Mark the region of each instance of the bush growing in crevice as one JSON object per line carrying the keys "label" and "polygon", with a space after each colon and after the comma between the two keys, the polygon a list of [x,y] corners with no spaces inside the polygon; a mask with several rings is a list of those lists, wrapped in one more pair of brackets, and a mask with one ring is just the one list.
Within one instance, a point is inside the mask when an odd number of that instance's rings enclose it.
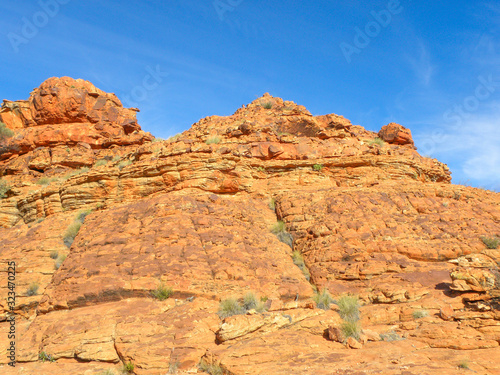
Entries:
{"label": "bush growing in crevice", "polygon": [[378,137],[375,138],[367,142],[371,146],[376,144],[382,147],[385,145],[385,141]]}
{"label": "bush growing in crevice", "polygon": [[11,189],[11,187],[7,182],[0,180],[0,199],[4,198],[8,195],[5,194]]}
{"label": "bush growing in crevice", "polygon": [[500,237],[488,237],[485,236],[481,237],[482,242],[485,244],[488,249],[496,249],[499,247],[500,243]]}
{"label": "bush growing in crevice", "polygon": [[293,238],[291,234],[286,231],[285,223],[284,222],[280,220],[275,223],[271,229],[271,232],[276,235],[279,240],[287,245],[293,250]]}
{"label": "bush growing in crevice", "polygon": [[309,282],[310,280],[310,273],[308,269],[305,264],[303,257],[301,253],[297,251],[293,251],[292,256],[293,263],[302,271],[305,277]]}
{"label": "bush growing in crevice", "polygon": [[70,248],[80,229],[82,224],[84,223],[86,216],[90,214],[93,210],[87,209],[79,212],[76,217],[74,221],[69,225],[63,237],[63,241],[65,245],[69,248]]}
{"label": "bush growing in crevice", "polygon": [[100,159],[95,162],[94,166],[97,167],[105,165],[108,163],[108,160],[104,158],[102,159]]}
{"label": "bush growing in crevice", "polygon": [[55,262],[54,265],[55,270],[58,270],[67,257],[66,255],[62,255],[58,257],[57,258]]}
{"label": "bush growing in crevice", "polygon": [[271,232],[276,235],[278,234],[286,231],[285,223],[284,222],[280,220],[275,223],[271,229]]}
{"label": "bush growing in crevice", "polygon": [[426,317],[429,315],[429,312],[425,310],[416,310],[414,311],[413,311],[412,315],[414,319],[418,319]]}
{"label": "bush growing in crevice", "polygon": [[240,315],[244,314],[248,311],[253,309],[258,312],[261,313],[266,310],[265,303],[257,298],[254,293],[250,292],[243,297],[241,304],[236,298],[229,298],[221,301],[219,305],[219,310],[217,314],[222,319],[235,315]]}
{"label": "bush growing in crevice", "polygon": [[26,292],[26,295],[29,296],[33,296],[38,294],[39,284],[36,282],[32,282],[29,286]]}
{"label": "bush growing in crevice", "polygon": [[360,319],[360,315],[359,306],[360,308],[359,300],[357,296],[350,295],[346,295],[338,299],[336,302],[339,308],[339,314],[342,319],[349,322],[356,322]]}
{"label": "bush growing in crevice", "polygon": [[271,198],[269,202],[269,208],[273,211],[275,211],[276,207],[276,202],[274,198]]}
{"label": "bush growing in crevice", "polygon": [[269,101],[263,101],[259,104],[265,109],[272,109],[273,105],[273,102]]}
{"label": "bush growing in crevice", "polygon": [[342,333],[345,338],[352,337],[357,340],[360,338],[361,328],[359,321],[360,319],[360,314],[359,307],[360,309],[359,298],[356,296],[350,295],[346,295],[341,297],[337,300],[335,302],[339,308],[338,312],[343,321],[340,327]]}
{"label": "bush growing in crevice", "polygon": [[123,160],[125,161],[121,161],[118,165],[118,168],[120,171],[127,166],[131,165],[132,163],[132,161],[130,160]]}
{"label": "bush growing in crevice", "polygon": [[315,302],[317,307],[324,310],[328,310],[330,308],[330,304],[335,301],[331,298],[331,297],[327,289],[325,287],[319,294],[317,291],[313,297],[314,302]]}
{"label": "bush growing in crevice", "polygon": [[218,136],[211,136],[213,137],[209,137],[206,141],[207,146],[208,145],[213,144],[217,144],[221,142],[221,138]]}
{"label": "bush growing in crevice", "polygon": [[12,137],[14,134],[14,132],[6,126],[6,124],[2,122],[0,122],[0,141]]}
{"label": "bush growing in crevice", "polygon": [[379,335],[381,340],[386,342],[399,341],[404,340],[404,338],[394,331],[390,331],[390,332],[383,333]]}
{"label": "bush growing in crevice", "polygon": [[80,229],[82,224],[80,221],[76,220],[74,222],[70,224],[66,230],[63,239],[64,244],[69,248],[70,248]]}
{"label": "bush growing in crevice", "polygon": [[167,286],[161,282],[157,288],[157,289],[151,292],[152,296],[157,299],[161,301],[168,299],[173,293],[173,289],[172,288]]}
{"label": "bush growing in crevice", "polygon": [[358,321],[345,321],[341,324],[340,328],[345,338],[352,337],[356,339],[357,341],[360,337],[361,329]]}
{"label": "bush growing in crevice", "polygon": [[203,361],[199,363],[199,369],[202,371],[207,373],[211,375],[224,375],[224,371],[222,367],[220,365],[212,364],[208,364],[207,362]]}
{"label": "bush growing in crevice", "polygon": [[128,374],[133,373],[134,369],[135,369],[135,365],[130,361],[128,363],[124,363],[122,370],[123,373]]}
{"label": "bush growing in crevice", "polygon": [[39,360],[43,362],[47,361],[49,362],[53,362],[55,361],[52,355],[48,354],[44,351],[43,351],[39,353]]}
{"label": "bush growing in crevice", "polygon": [[67,180],[72,177],[75,176],[85,173],[86,173],[90,170],[89,169],[88,167],[82,167],[82,168],[71,171],[62,177],[63,180]]}

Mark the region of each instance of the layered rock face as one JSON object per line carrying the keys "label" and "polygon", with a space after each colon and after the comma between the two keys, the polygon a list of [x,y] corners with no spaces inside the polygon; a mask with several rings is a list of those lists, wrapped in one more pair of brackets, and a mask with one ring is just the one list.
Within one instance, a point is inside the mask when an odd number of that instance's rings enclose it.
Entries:
{"label": "layered rock face", "polygon": [[[228,374],[285,374],[380,373],[389,374],[458,373],[460,365],[484,374],[500,373],[498,360],[500,336],[500,250],[493,248],[500,233],[500,194],[451,184],[450,172],[443,163],[418,155],[409,130],[392,122],[374,134],[338,115],[312,116],[304,107],[266,94],[227,117],[211,116],[199,121],[188,130],[168,140],[158,140],[139,129],[133,109],[124,109],[115,95],[104,93],[87,81],[51,77],[33,92],[28,101],[3,102],[0,119],[14,134],[0,141],[0,254],[3,264],[16,261],[17,368],[7,367],[7,281],[0,286],[1,313],[0,364],[3,374],[93,374],[120,373],[122,364],[133,364],[135,374],[197,373],[222,371]],[[361,305],[354,335],[346,335],[342,296],[357,296]],[[237,315],[221,314],[221,303],[233,297],[240,300],[251,291],[262,306],[239,311]],[[153,297],[159,285],[171,287],[173,294],[163,301]],[[338,304],[319,304],[322,290],[327,290]],[[42,362],[44,355],[54,360]]]}

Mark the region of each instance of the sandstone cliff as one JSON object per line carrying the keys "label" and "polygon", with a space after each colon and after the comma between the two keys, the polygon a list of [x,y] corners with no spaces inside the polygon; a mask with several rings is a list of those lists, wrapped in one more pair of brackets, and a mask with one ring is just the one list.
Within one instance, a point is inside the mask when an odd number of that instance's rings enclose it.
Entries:
{"label": "sandstone cliff", "polygon": [[[498,238],[500,234],[500,194],[452,184],[447,165],[417,154],[409,129],[394,123],[383,126],[377,135],[338,115],[312,116],[304,107],[266,94],[227,117],[210,116],[170,140],[160,140],[142,131],[136,120],[136,109],[125,109],[115,95],[106,93],[87,82],[66,77],[48,79],[24,101],[4,101],[0,113],[6,136],[0,136],[0,257],[3,263],[0,290],[0,368],[4,374],[119,374],[124,363],[135,374],[197,373],[222,371],[228,374],[421,374],[428,373],[455,374],[467,367],[481,374],[500,374],[500,284]],[[7,261],[16,261],[17,368],[8,367]],[[220,314],[221,301],[244,296],[253,291],[262,306],[226,318]],[[360,306],[356,333],[347,338],[342,328],[346,320],[339,302],[346,295],[358,297]],[[173,294],[163,301],[152,296],[160,284],[172,288]],[[325,289],[337,303],[320,309],[316,303]]]}

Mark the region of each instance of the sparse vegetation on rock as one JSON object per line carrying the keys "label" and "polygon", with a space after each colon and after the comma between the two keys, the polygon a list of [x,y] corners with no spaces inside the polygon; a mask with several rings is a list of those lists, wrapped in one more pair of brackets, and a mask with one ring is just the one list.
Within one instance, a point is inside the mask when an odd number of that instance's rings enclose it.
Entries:
{"label": "sparse vegetation on rock", "polygon": [[[271,374],[278,373],[328,374],[358,367],[360,356],[344,348],[363,349],[363,371],[395,375],[408,367],[418,372],[455,373],[465,350],[474,358],[474,368],[487,369],[499,348],[496,315],[500,285],[499,252],[482,243],[479,236],[496,240],[498,193],[453,184],[446,165],[418,154],[408,129],[396,124],[387,125],[377,134],[334,114],[314,116],[301,106],[266,95],[239,109],[231,116],[213,116],[202,119],[180,136],[158,144],[136,124],[135,110],[123,108],[115,96],[101,91],[86,81],[66,78],[52,78],[19,104],[21,117],[2,106],[0,118],[19,133],[0,145],[0,184],[13,186],[1,189],[0,214],[0,253],[4,263],[16,261],[18,344],[26,373],[76,374],[102,371],[116,363],[116,375],[123,362],[135,363],[134,373],[196,373],[200,357],[217,366],[205,368],[210,372]],[[37,357],[43,348],[59,360],[42,364]],[[337,307],[326,289],[313,295],[317,287],[306,280],[310,278],[317,285],[335,290]],[[224,145],[208,147],[205,140],[218,133]],[[384,148],[366,145],[377,136],[386,142]],[[48,189],[35,184],[42,177],[55,181]],[[158,275],[176,290],[174,294],[154,278]],[[7,281],[0,290],[2,301],[8,301]],[[35,279],[40,288],[28,293],[26,289]],[[67,229],[69,250],[60,241]],[[88,207],[100,208],[95,215],[88,216]],[[408,342],[390,344],[378,342],[403,339]],[[273,102],[272,110],[263,110],[264,102]],[[354,294],[340,299],[344,290]],[[397,348],[398,364],[392,363]],[[137,167],[123,167],[133,161]],[[8,316],[5,302],[2,314]]]}
{"label": "sparse vegetation on rock", "polygon": [[426,317],[430,314],[429,313],[427,310],[416,310],[414,311],[413,311],[412,315],[414,319],[418,319]]}
{"label": "sparse vegetation on rock", "polygon": [[381,147],[385,145],[385,141],[378,137],[377,137],[372,140],[368,141],[368,144],[371,145],[376,145],[381,146]]}
{"label": "sparse vegetation on rock", "polygon": [[292,254],[292,259],[294,264],[301,270],[308,281],[310,280],[310,273],[304,261],[302,254],[298,251],[294,251]]}
{"label": "sparse vegetation on rock", "polygon": [[356,322],[360,319],[360,314],[359,307],[360,309],[359,298],[356,296],[350,295],[346,295],[339,298],[336,302],[339,308],[339,314],[342,319],[349,322]]}
{"label": "sparse vegetation on rock", "polygon": [[220,365],[214,364],[208,364],[207,362],[203,361],[202,361],[199,366],[200,370],[201,370],[211,375],[224,375],[224,371],[222,367]]}
{"label": "sparse vegetation on rock", "polygon": [[160,283],[157,288],[157,289],[151,292],[152,296],[157,299],[161,301],[165,300],[172,296],[173,292],[173,288],[169,287],[162,283]]}
{"label": "sparse vegetation on rock", "polygon": [[122,370],[124,374],[130,374],[134,372],[135,367],[134,363],[130,362],[124,363]]}
{"label": "sparse vegetation on rock", "polygon": [[39,284],[36,282],[32,282],[29,286],[26,292],[26,295],[29,296],[33,296],[38,294]]}
{"label": "sparse vegetation on rock", "polygon": [[316,292],[314,296],[313,297],[314,302],[315,302],[317,307],[324,310],[328,310],[329,309],[332,302],[334,301],[331,296],[327,289],[324,289],[320,292]]}
{"label": "sparse vegetation on rock", "polygon": [[14,132],[5,125],[6,124],[0,121],[0,142],[4,140],[13,136],[14,134]]}
{"label": "sparse vegetation on rock", "polygon": [[219,305],[218,315],[222,319],[235,315],[245,314],[248,310],[254,310],[260,313],[265,311],[265,306],[264,301],[260,300],[256,297],[254,293],[250,292],[243,297],[241,304],[236,298],[229,298],[221,301]]}
{"label": "sparse vegetation on rock", "polygon": [[7,196],[6,194],[11,188],[11,187],[6,181],[2,181],[0,178],[0,199],[2,199],[6,197]]}
{"label": "sparse vegetation on rock", "polygon": [[498,248],[500,244],[500,237],[490,237],[482,236],[481,239],[488,249],[498,249]]}
{"label": "sparse vegetation on rock", "polygon": [[209,137],[206,141],[207,146],[208,145],[213,144],[217,144],[221,142],[221,138],[218,136],[211,136],[213,137]]}
{"label": "sparse vegetation on rock", "polygon": [[49,354],[44,351],[43,351],[39,353],[39,357],[38,357],[40,361],[45,362],[54,362],[54,360],[53,356]]}
{"label": "sparse vegetation on rock", "polygon": [[345,338],[352,337],[356,339],[359,339],[361,330],[360,325],[358,321],[345,321],[341,323],[340,327],[343,334]]}

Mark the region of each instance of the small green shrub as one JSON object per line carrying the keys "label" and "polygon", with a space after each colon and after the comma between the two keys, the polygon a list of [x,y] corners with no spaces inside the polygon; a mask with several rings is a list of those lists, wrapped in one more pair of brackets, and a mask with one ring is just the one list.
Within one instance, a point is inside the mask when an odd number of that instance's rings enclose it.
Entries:
{"label": "small green shrub", "polygon": [[54,259],[54,260],[58,258],[59,255],[57,251],[52,251],[50,254],[50,258]]}
{"label": "small green shrub", "polygon": [[94,165],[96,167],[102,166],[107,164],[108,162],[108,160],[106,159],[100,159],[96,161]]}
{"label": "small green shrub", "polygon": [[283,232],[287,232],[286,231],[285,223],[284,222],[280,220],[275,223],[271,229],[271,232],[276,235]]}
{"label": "small green shrub", "polygon": [[211,137],[206,140],[206,144],[208,145],[212,144],[216,144],[220,143],[221,139],[219,136],[213,136]]}
{"label": "small green shrub", "polygon": [[1,199],[6,197],[6,193],[11,189],[11,187],[7,182],[3,181],[0,180],[0,199]]}
{"label": "small green shrub", "polygon": [[64,244],[69,248],[70,248],[81,227],[82,223],[81,221],[77,220],[74,221],[74,222],[69,225],[64,235],[63,240]]}
{"label": "small green shrub", "polygon": [[168,299],[173,293],[173,289],[170,287],[165,286],[163,283],[160,283],[156,290],[152,291],[151,293],[153,297],[161,301]]}
{"label": "small green shrub", "polygon": [[261,166],[259,167],[257,167],[257,171],[261,172],[265,172],[265,168]]}
{"label": "small green shrub", "polygon": [[276,207],[276,202],[274,198],[271,198],[269,202],[269,208],[273,211],[275,211]]}
{"label": "small green shrub", "polygon": [[310,280],[310,273],[305,264],[303,257],[301,253],[297,251],[293,251],[292,256],[293,263],[301,270],[308,281]]}
{"label": "small green shrub", "polygon": [[58,270],[67,257],[66,255],[62,255],[57,258],[55,263],[54,266],[55,270]]}
{"label": "small green shrub", "polygon": [[244,296],[243,301],[243,307],[246,311],[254,309],[255,310],[260,313],[265,311],[265,306],[263,302],[256,297],[254,293],[250,292]]}
{"label": "small green shrub", "polygon": [[168,374],[177,374],[177,371],[180,364],[180,362],[176,361],[175,362],[171,362],[169,363],[169,367]]}
{"label": "small green shrub", "polygon": [[374,144],[378,145],[382,147],[386,144],[385,143],[381,138],[378,137],[374,138],[375,139],[369,141],[368,144],[370,145],[374,145]]}
{"label": "small green shrub", "polygon": [[339,308],[339,314],[342,319],[349,322],[355,322],[359,320],[360,316],[359,307],[360,307],[359,300],[357,296],[350,295],[346,295],[338,299],[336,302]]}
{"label": "small green shrub", "polygon": [[488,249],[496,249],[499,247],[500,243],[500,238],[498,237],[488,237],[483,236],[481,239]]}
{"label": "small green shrub", "polygon": [[120,160],[121,158],[121,156],[117,155],[113,157],[112,162],[116,162]]}
{"label": "small green shrub", "polygon": [[14,134],[14,132],[6,126],[6,124],[2,122],[0,122],[0,141],[12,137]]}
{"label": "small green shrub", "polygon": [[391,332],[384,333],[379,335],[382,341],[384,341],[388,342],[404,340],[404,338],[400,336],[400,335],[393,331],[389,331]]}
{"label": "small green shrub", "polygon": [[325,167],[321,164],[314,164],[313,166],[313,170],[318,171],[320,171]]}
{"label": "small green shrub", "polygon": [[470,368],[468,361],[464,359],[463,361],[462,359],[458,365],[458,368],[465,369],[469,370]]}
{"label": "small green shrub", "polygon": [[29,296],[33,296],[38,294],[39,284],[36,282],[32,282],[29,286],[26,292],[26,295]]}
{"label": "small green shrub", "polygon": [[263,103],[261,103],[261,106],[266,109],[272,109],[273,105],[273,103],[269,101]]}
{"label": "small green shrub", "polygon": [[43,362],[47,361],[52,362],[54,362],[54,358],[52,357],[53,356],[48,354],[44,351],[43,351],[39,353],[39,360]]}
{"label": "small green shrub", "polygon": [[327,289],[325,288],[319,293],[317,292],[313,297],[314,302],[315,302],[317,307],[324,310],[328,310],[330,307],[330,305],[333,301]]}
{"label": "small green shrub", "polygon": [[222,375],[224,374],[224,370],[218,365],[214,364],[209,364],[205,362],[201,362],[199,365],[200,370],[201,370],[211,375]]}
{"label": "small green shrub", "polygon": [[219,307],[218,316],[222,319],[235,315],[243,314],[245,313],[245,309],[241,306],[235,298],[229,298],[220,302]]}
{"label": "small green shrub", "polygon": [[85,173],[86,173],[90,170],[89,169],[88,167],[82,167],[82,168],[71,171],[66,174],[62,177],[63,180],[67,180],[72,177],[75,176]]}
{"label": "small green shrub", "polygon": [[131,362],[127,362],[129,363],[124,363],[122,371],[127,374],[128,373],[132,373],[134,371],[135,365]]}
{"label": "small green shrub", "polygon": [[51,181],[48,177],[41,177],[37,182],[37,184],[42,185],[49,185]]}
{"label": "small green shrub", "polygon": [[85,209],[80,211],[79,211],[77,215],[76,220],[83,224],[85,220],[86,217],[94,211],[91,209]]}
{"label": "small green shrub", "polygon": [[123,160],[125,161],[121,161],[118,165],[118,168],[120,171],[127,166],[131,165],[132,163],[132,161],[130,160]]}
{"label": "small green shrub", "polygon": [[414,311],[413,311],[412,315],[414,319],[418,319],[426,317],[429,315],[428,311],[424,310],[416,310]]}
{"label": "small green shrub", "polygon": [[358,321],[345,321],[341,324],[340,328],[345,338],[352,337],[356,339],[359,339],[361,329],[359,324]]}
{"label": "small green shrub", "polygon": [[178,141],[182,135],[182,133],[179,133],[175,135],[168,138],[167,141],[168,142],[170,143]]}

